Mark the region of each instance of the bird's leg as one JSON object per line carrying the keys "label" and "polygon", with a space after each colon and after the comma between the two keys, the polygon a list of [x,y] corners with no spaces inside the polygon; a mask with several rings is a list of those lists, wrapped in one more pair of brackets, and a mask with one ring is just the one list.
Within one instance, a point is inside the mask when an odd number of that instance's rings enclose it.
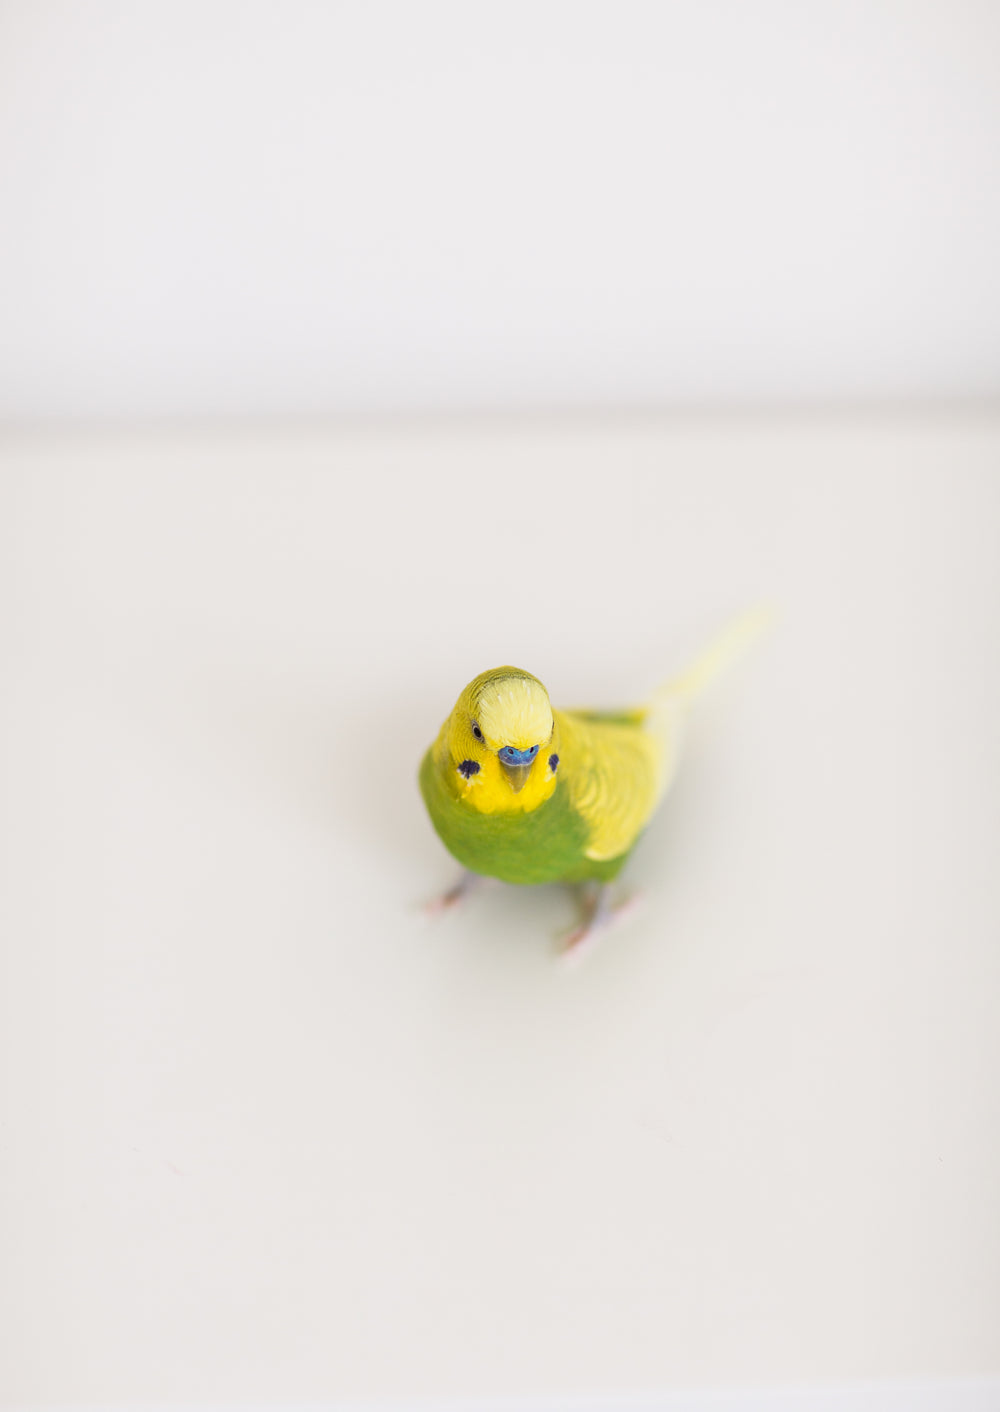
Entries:
{"label": "bird's leg", "polygon": [[609,930],[633,910],[638,900],[632,896],[616,907],[613,903],[613,888],[611,883],[601,883],[585,897],[583,923],[571,933],[564,944],[563,955],[568,959],[578,959],[583,951],[591,946],[598,935]]}
{"label": "bird's leg", "polygon": [[457,882],[444,893],[427,904],[426,913],[431,916],[453,909],[461,903],[486,880],[483,876],[469,870],[463,870]]}
{"label": "bird's leg", "polygon": [[565,948],[567,952],[574,951],[580,947],[605,925],[612,911],[610,895],[611,891],[610,884],[598,884],[593,887],[585,885],[582,895],[582,904],[583,916],[581,924],[566,939]]}

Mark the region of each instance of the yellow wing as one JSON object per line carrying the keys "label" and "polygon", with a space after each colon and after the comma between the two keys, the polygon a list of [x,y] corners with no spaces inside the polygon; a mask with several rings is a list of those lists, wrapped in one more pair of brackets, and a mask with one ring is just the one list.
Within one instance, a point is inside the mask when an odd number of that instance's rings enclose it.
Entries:
{"label": "yellow wing", "polygon": [[633,722],[601,720],[600,716],[574,712],[554,712],[558,722],[561,754],[560,772],[572,805],[586,822],[590,837],[585,856],[595,860],[606,860],[620,856],[631,848],[653,813],[664,788],[670,743],[644,729],[639,716]]}
{"label": "yellow wing", "polygon": [[598,861],[618,857],[630,849],[649,820],[672,779],[677,761],[684,715],[692,702],[716,676],[738,657],[770,621],[772,613],[760,607],[734,621],[683,674],[670,680],[642,707],[615,713],[578,711],[556,712],[566,766],[563,777],[573,805],[586,821],[591,837],[585,856]]}

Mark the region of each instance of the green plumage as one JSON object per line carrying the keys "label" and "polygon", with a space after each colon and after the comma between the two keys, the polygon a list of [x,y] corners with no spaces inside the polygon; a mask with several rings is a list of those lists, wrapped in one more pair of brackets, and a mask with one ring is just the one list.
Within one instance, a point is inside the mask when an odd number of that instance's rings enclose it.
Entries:
{"label": "green plumage", "polygon": [[609,882],[621,871],[629,853],[608,860],[593,860],[584,855],[590,836],[583,817],[571,807],[568,791],[559,788],[547,802],[532,812],[482,814],[472,810],[447,789],[435,764],[432,750],[428,750],[422,761],[419,778],[422,796],[436,831],[453,856],[469,870],[516,884],[537,884],[555,881],[578,882],[590,879]]}

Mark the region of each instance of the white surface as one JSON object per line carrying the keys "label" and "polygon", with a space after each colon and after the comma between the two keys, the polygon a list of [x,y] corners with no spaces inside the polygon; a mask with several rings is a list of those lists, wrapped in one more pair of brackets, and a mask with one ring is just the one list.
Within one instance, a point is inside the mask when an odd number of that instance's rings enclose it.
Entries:
{"label": "white surface", "polygon": [[[319,435],[7,442],[0,479],[0,928],[1,1394],[20,1404],[508,1396],[957,1378],[1000,1373],[1000,1136],[996,1120],[998,936],[997,554],[1000,418],[470,425]],[[504,659],[538,672],[558,702],[630,700],[682,662],[712,629],[764,592],[783,608],[773,637],[703,706],[676,790],[629,869],[646,911],[573,973],[553,962],[553,937],[573,916],[564,892],[498,888],[432,928],[415,906],[453,877],[415,791],[417,759],[467,678]]]}
{"label": "white surface", "polygon": [[980,0],[859,0],[596,4],[515,0],[497,9],[442,0],[369,4],[200,0],[124,5],[111,0],[4,0],[0,19],[0,418],[287,413],[354,409],[687,402],[997,394],[1000,383],[1000,7]]}

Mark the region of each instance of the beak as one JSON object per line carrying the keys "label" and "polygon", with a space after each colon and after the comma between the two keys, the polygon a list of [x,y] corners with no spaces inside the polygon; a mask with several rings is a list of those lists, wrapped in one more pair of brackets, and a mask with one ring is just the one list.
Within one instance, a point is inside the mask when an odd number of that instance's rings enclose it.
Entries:
{"label": "beak", "polygon": [[512,789],[516,794],[524,787],[540,748],[536,745],[529,749],[523,750],[507,746],[498,751],[498,759]]}
{"label": "beak", "polygon": [[501,767],[513,792],[520,792],[528,780],[534,761],[534,759],[525,763],[507,763],[501,761]]}

